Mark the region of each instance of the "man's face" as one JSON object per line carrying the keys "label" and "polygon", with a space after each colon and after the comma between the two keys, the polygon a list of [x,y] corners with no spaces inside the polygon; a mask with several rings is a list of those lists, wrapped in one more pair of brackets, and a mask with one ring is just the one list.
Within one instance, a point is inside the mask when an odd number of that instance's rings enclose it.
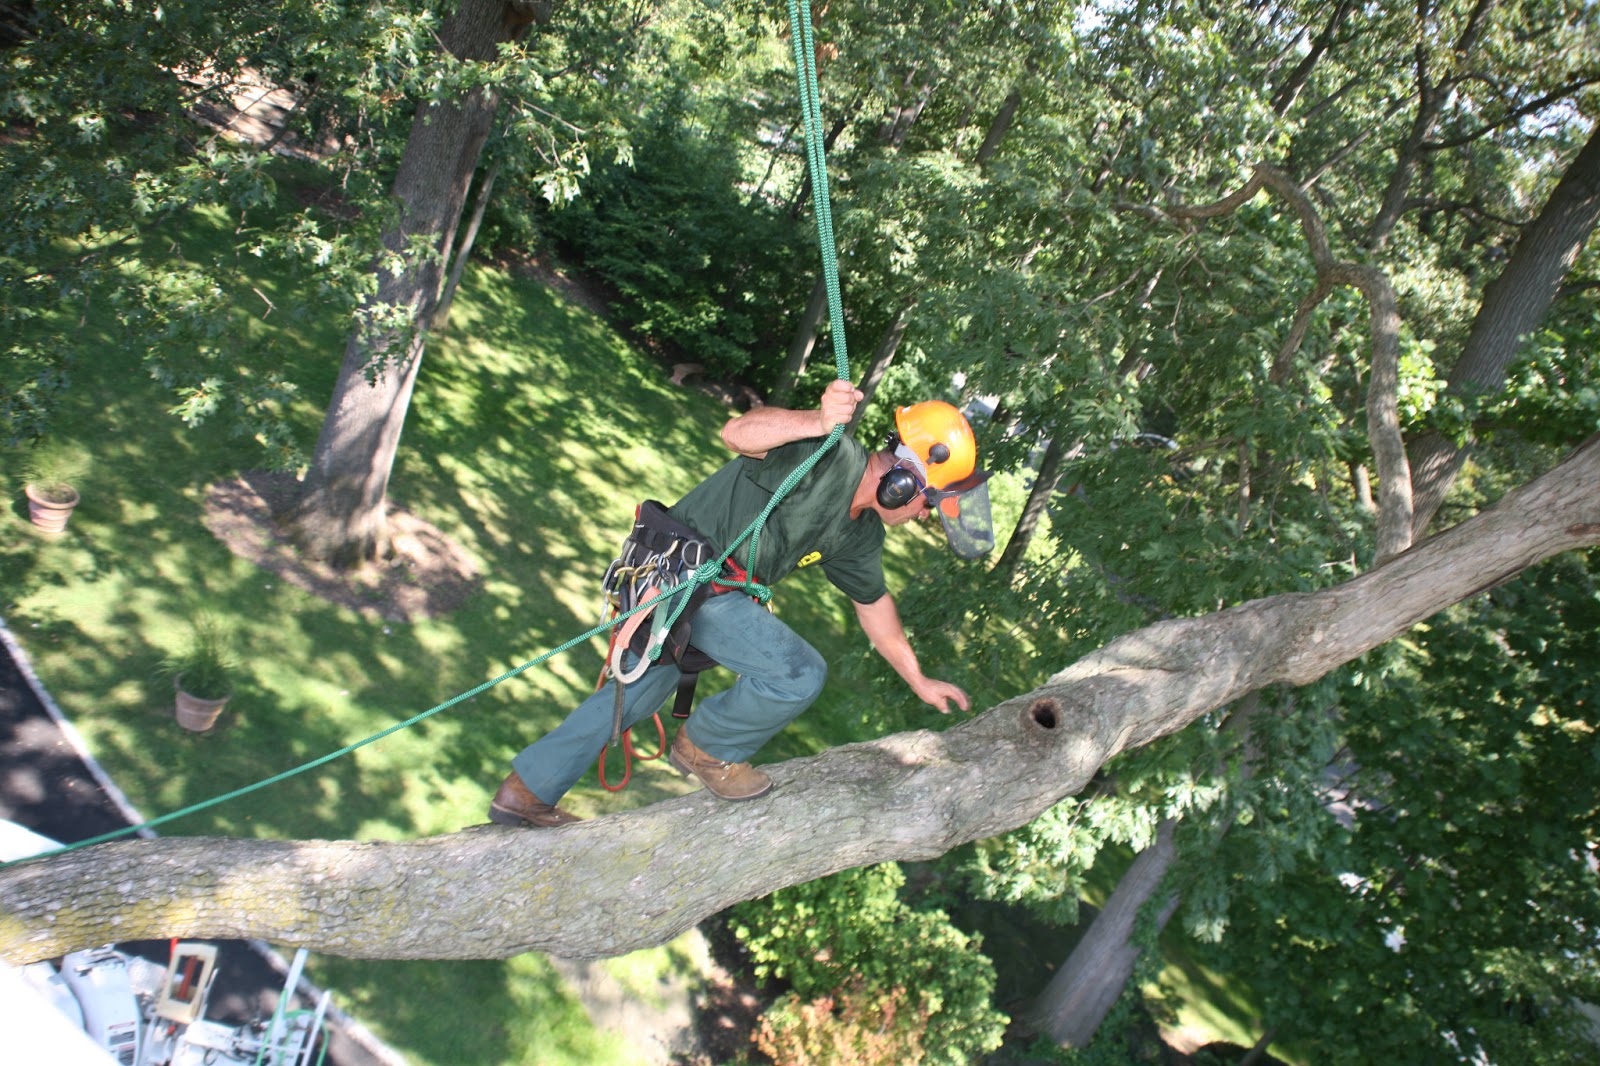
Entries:
{"label": "man's face", "polygon": [[883,512],[883,522],[889,526],[896,526],[927,518],[930,512],[925,497],[919,492],[911,502],[897,509]]}

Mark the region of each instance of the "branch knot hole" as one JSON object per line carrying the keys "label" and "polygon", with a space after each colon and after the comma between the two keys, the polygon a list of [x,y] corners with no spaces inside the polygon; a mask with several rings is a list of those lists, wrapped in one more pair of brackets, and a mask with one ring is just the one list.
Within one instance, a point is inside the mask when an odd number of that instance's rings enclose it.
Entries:
{"label": "branch knot hole", "polygon": [[1024,727],[1031,725],[1047,731],[1056,729],[1061,722],[1062,716],[1061,706],[1055,698],[1042,698],[1033,701],[1023,712]]}

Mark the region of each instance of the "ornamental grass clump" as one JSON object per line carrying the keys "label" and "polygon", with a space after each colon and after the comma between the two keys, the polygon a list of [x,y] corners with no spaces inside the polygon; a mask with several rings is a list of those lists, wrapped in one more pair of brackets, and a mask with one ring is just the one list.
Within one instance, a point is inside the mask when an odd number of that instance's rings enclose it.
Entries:
{"label": "ornamental grass clump", "polygon": [[64,504],[74,502],[79,496],[74,484],[81,480],[89,468],[89,457],[81,447],[71,443],[51,440],[36,444],[23,456],[21,464],[23,482],[38,497],[53,503]]}
{"label": "ornamental grass clump", "polygon": [[206,700],[224,700],[232,694],[232,675],[237,666],[231,638],[211,616],[200,616],[192,622],[190,640],[181,653],[163,661],[162,672],[173,679],[175,685],[192,696]]}

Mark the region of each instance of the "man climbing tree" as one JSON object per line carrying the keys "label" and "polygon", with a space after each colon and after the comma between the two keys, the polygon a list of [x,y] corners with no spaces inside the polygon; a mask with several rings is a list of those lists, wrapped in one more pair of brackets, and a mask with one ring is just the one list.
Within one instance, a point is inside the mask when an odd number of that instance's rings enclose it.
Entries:
{"label": "man climbing tree", "polygon": [[1209,711],[1269,685],[1309,683],[1436,612],[1559,552],[1600,543],[1600,439],[1597,435],[1548,473],[1509,494],[1495,506],[1356,579],[1320,592],[1279,594],[1202,617],[1166,620],[1124,636],[1051,676],[1037,688],[939,734],[908,732],[767,769],[776,786],[753,818],[747,808],[684,797],[556,833],[516,834],[484,829],[397,843],[170,838],[109,844],[0,870],[0,957],[25,962],[116,939],[176,936],[258,936],[279,944],[368,958],[492,958],[539,950],[574,959],[616,955],[661,943],[731,904],[852,866],[893,859],[926,858],[1025,823],[1066,796],[1078,793],[1113,755],[1185,728]]}
{"label": "man climbing tree", "polygon": [[[947,714],[951,703],[969,710],[969,697],[960,687],[925,675],[901,624],[882,571],[884,528],[926,518],[935,506],[956,554],[975,559],[994,545],[985,472],[977,468],[975,438],[964,416],[947,402],[931,401],[900,408],[889,448],[869,453],[848,437],[827,449],[826,435],[851,419],[863,394],[841,379],[827,386],[816,411],[763,407],[728,422],[721,437],[738,456],[688,494],[666,517],[678,526],[662,530],[647,504],[641,511],[634,539],[642,543],[659,533],[664,557],[647,565],[694,567],[729,550],[776,496],[780,502],[735,562],[715,595],[694,612],[691,640],[695,648],[740,674],[733,687],[710,698],[678,732],[670,754],[672,764],[723,800],[752,800],[769,792],[773,780],[746,760],[820,695],[828,667],[815,649],[751,596],[734,594],[746,579],[774,583],[797,568],[816,564],[854,603],[857,620],[874,647],[921,700]],[[572,787],[615,729],[625,729],[653,714],[680,680],[680,668],[669,661],[647,667],[618,694],[618,726],[613,726],[613,695],[602,688],[576,709],[556,730],[520,753],[490,805],[489,818],[502,824],[554,827],[578,820],[553,805]],[[635,672],[638,655],[615,661],[619,686]],[[790,488],[788,479],[819,451],[825,454]]]}

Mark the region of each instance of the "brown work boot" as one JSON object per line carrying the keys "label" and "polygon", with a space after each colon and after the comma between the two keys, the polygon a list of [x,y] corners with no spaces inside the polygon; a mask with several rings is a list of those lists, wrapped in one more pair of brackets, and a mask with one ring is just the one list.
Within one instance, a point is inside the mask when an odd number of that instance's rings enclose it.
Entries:
{"label": "brown work boot", "polygon": [[729,763],[716,759],[700,750],[688,737],[685,729],[679,729],[669,754],[672,765],[685,774],[698,777],[706,788],[719,798],[731,801],[751,800],[765,794],[774,786],[769,776],[747,763]]}
{"label": "brown work boot", "polygon": [[489,807],[489,820],[502,825],[554,828],[577,822],[581,819],[553,805],[544,802],[528,788],[518,774],[513,770],[500,786]]}

